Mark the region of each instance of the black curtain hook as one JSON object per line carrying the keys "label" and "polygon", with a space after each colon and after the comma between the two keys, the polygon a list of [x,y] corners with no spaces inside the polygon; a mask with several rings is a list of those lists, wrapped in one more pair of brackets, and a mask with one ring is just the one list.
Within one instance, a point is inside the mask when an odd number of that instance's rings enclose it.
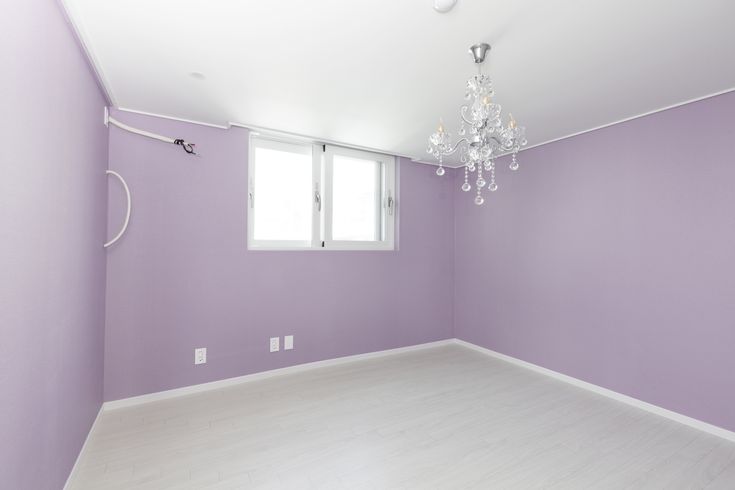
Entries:
{"label": "black curtain hook", "polygon": [[182,139],[175,139],[174,142],[175,145],[181,145],[184,150],[187,154],[195,154],[194,148],[194,144],[187,143]]}

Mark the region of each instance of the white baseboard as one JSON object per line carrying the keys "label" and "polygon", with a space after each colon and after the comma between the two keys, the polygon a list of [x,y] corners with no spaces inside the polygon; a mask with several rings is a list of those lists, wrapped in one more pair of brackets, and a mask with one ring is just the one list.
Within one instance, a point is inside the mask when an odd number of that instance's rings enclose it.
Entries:
{"label": "white baseboard", "polygon": [[[735,442],[735,432],[681,414],[620,393],[495,351],[455,338],[410,346],[307,363],[200,384],[106,402],[102,406],[100,412],[133,406],[217,389],[263,379],[311,370],[323,367],[339,365],[367,359],[371,359],[451,344],[459,345],[556,379],[680,423],[730,441]],[[93,429],[99,418],[99,414],[92,427]],[[69,481],[74,473],[73,469]]]}
{"label": "white baseboard", "polygon": [[67,490],[70,486],[78,470],[79,463],[89,441],[90,437],[94,430],[98,422],[103,411],[104,405],[105,404],[101,405],[97,414],[93,422],[82,446],[78,454],[74,464],[64,485],[63,490]]}
{"label": "white baseboard", "polygon": [[440,346],[454,344],[455,338],[403,347],[312,362],[266,371],[194,385],[137,396],[105,402],[101,408],[105,411],[134,406],[155,401],[163,400],[218,389],[243,383],[330,366],[338,365],[367,359],[371,359]]}
{"label": "white baseboard", "polygon": [[460,339],[454,339],[454,343],[490,356],[553,378],[590,391],[680,423],[730,441],[735,442],[735,432],[698,420],[623,394],[534,364],[488,349]]}

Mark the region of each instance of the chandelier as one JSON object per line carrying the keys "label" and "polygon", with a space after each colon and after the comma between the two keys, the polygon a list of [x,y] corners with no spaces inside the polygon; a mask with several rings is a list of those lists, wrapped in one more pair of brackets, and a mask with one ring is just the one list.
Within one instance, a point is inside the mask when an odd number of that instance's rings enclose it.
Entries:
{"label": "chandelier", "polygon": [[[463,137],[453,145],[451,136],[445,129],[441,119],[437,130],[429,138],[430,147],[426,151],[439,160],[439,166],[436,172],[439,176],[444,175],[443,158],[459,151],[459,160],[464,166],[464,182],[460,189],[466,192],[471,191],[470,173],[478,173],[474,182],[476,191],[474,202],[478,205],[482,205],[484,201],[482,191],[486,186],[489,191],[494,192],[498,188],[495,178],[495,158],[501,154],[512,153],[510,170],[518,170],[517,154],[521,147],[527,144],[524,127],[518,125],[510,113],[507,125],[502,124],[501,106],[493,102],[492,98],[494,94],[490,78],[482,73],[481,67],[490,48],[490,44],[482,43],[471,46],[469,50],[478,69],[478,73],[468,80],[465,98],[468,102],[460,108],[461,123],[459,134]],[[489,182],[484,178],[483,171],[488,175]]]}

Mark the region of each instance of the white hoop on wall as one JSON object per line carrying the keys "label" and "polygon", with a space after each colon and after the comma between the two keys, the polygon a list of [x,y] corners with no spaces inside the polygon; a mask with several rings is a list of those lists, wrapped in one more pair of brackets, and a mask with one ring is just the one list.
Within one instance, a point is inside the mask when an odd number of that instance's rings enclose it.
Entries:
{"label": "white hoop on wall", "polygon": [[125,191],[127,200],[127,206],[125,219],[122,227],[118,233],[110,240],[104,244],[104,248],[108,248],[120,239],[123,235],[127,229],[129,223],[131,212],[131,196],[129,188],[126,182],[122,176],[116,172],[111,170],[107,170],[105,174],[115,176],[121,183]]}

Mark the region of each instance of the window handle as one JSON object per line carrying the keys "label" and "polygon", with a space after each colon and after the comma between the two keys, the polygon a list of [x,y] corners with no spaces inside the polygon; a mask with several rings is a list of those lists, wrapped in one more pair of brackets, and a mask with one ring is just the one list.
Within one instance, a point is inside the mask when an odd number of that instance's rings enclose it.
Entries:
{"label": "window handle", "polygon": [[250,191],[249,193],[250,207],[253,208],[254,208],[254,195],[253,191]]}
{"label": "window handle", "polygon": [[393,198],[390,192],[388,194],[386,205],[388,213],[388,214],[392,216],[394,212],[394,205],[395,203]]}
{"label": "window handle", "polygon": [[314,195],[314,199],[317,206],[318,212],[321,212],[322,207],[322,203],[321,196],[319,190],[315,190]]}

